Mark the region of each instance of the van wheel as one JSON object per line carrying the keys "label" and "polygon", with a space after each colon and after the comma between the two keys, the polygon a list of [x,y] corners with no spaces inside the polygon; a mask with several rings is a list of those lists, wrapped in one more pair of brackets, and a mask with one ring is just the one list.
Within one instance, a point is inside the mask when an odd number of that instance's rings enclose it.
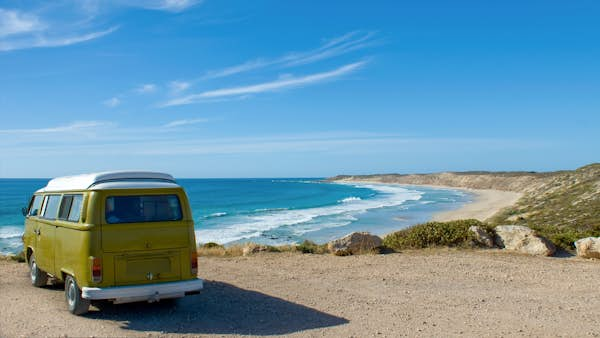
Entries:
{"label": "van wheel", "polygon": [[36,260],[34,255],[32,254],[29,260],[31,282],[34,286],[38,287],[42,287],[46,285],[48,280],[48,276],[46,272],[42,271],[37,265]]}
{"label": "van wheel", "polygon": [[78,286],[75,280],[72,276],[68,275],[65,280],[65,295],[68,307],[69,312],[76,315],[86,314],[89,310],[90,300],[81,298],[81,291]]}

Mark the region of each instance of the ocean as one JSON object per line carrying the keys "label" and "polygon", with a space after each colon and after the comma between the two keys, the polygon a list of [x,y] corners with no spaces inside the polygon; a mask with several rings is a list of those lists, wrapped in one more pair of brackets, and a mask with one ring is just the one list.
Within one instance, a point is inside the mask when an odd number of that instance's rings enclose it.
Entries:
{"label": "ocean", "polygon": [[[289,178],[285,179],[177,179],[178,183],[184,187],[189,197],[195,224],[197,241],[201,243],[214,242],[225,244],[248,242],[276,245],[298,243],[306,239],[321,243],[340,237],[354,231],[366,231],[381,235],[418,223],[428,221],[434,213],[458,208],[473,197],[465,191],[446,189],[437,189],[419,186],[403,186],[379,184],[335,183],[324,182],[318,178]],[[49,179],[0,179],[0,253],[15,253],[22,249],[21,239],[24,219],[20,209],[26,206],[33,192],[46,184]]]}

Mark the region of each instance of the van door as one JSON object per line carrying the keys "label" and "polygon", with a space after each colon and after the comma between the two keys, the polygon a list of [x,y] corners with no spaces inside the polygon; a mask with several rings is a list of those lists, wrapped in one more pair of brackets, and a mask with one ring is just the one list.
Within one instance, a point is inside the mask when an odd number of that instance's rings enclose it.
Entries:
{"label": "van door", "polygon": [[25,229],[23,239],[26,249],[30,247],[36,252],[36,240],[37,236],[36,233],[39,226],[38,221],[40,214],[42,210],[42,203],[45,197],[41,195],[34,195],[31,200],[27,213],[25,217]]}
{"label": "van door", "polygon": [[52,275],[56,275],[55,266],[55,243],[56,227],[54,223],[57,217],[61,199],[61,195],[47,195],[44,200],[41,217],[36,222],[36,226],[34,226],[34,232],[36,236],[36,250],[35,254],[38,266],[44,271]]}
{"label": "van door", "polygon": [[106,252],[115,254],[114,264],[116,285],[122,285],[148,283],[177,280],[181,279],[181,252],[189,252],[190,239],[189,235],[190,223],[184,220],[179,198],[175,193],[153,194],[113,195],[109,192],[105,200],[104,221],[102,227],[102,249]]}

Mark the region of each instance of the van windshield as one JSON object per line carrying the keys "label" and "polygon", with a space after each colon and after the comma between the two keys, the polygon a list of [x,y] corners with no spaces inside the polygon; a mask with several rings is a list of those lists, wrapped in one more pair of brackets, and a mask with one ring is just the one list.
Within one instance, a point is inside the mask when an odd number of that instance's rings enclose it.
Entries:
{"label": "van windshield", "polygon": [[177,221],[182,219],[182,214],[179,200],[176,195],[142,195],[140,196],[115,196],[107,197],[105,208],[105,216],[106,222],[110,224],[121,223],[158,222],[163,221]]}

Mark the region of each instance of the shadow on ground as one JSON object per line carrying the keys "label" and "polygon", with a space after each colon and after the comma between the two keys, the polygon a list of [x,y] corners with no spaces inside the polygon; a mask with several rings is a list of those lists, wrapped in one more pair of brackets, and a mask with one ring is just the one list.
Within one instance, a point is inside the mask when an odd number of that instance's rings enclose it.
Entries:
{"label": "shadow on ground", "polygon": [[201,294],[187,297],[174,301],[166,301],[151,304],[145,303],[137,303],[114,305],[110,303],[104,303],[98,304],[100,311],[92,311],[86,317],[107,320],[114,320],[124,322],[123,328],[138,331],[157,331],[165,333],[200,334],[280,335],[306,330],[334,326],[348,323],[348,320],[278,298],[258,292],[241,289],[230,284],[213,281],[205,281],[205,286]]}

